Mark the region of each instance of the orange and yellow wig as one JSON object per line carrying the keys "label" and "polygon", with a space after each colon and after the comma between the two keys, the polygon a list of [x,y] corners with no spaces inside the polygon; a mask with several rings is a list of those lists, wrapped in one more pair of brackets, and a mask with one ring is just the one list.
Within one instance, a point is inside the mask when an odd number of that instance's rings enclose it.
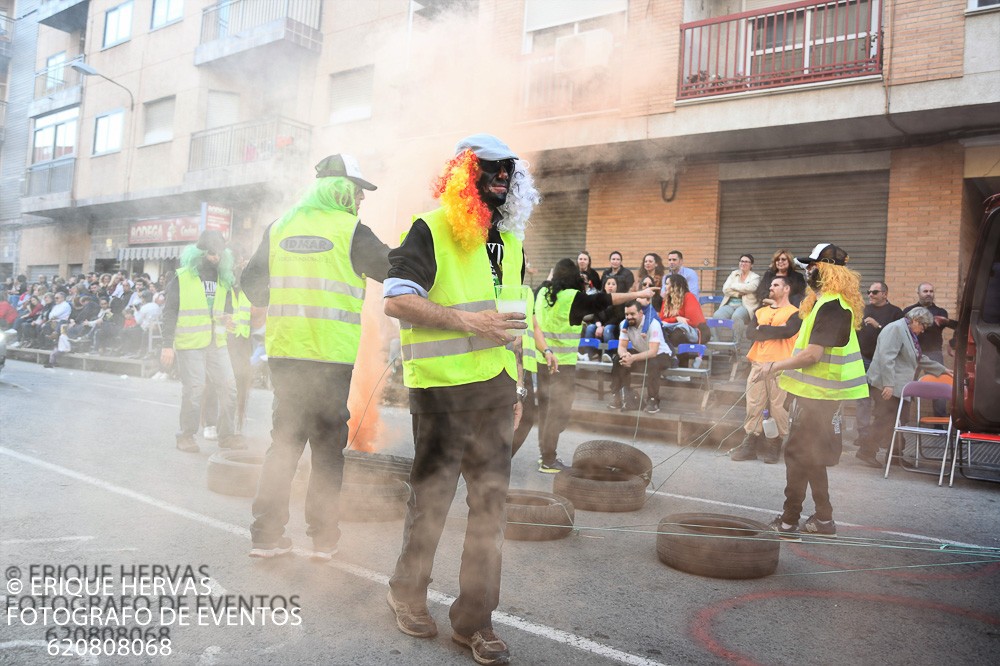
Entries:
{"label": "orange and yellow wig", "polygon": [[[846,267],[824,262],[820,262],[816,264],[819,270],[821,287],[824,294],[839,294],[849,304],[853,318],[853,326],[856,330],[861,328],[864,305],[860,292],[860,274]],[[810,287],[799,308],[801,318],[805,319],[815,305],[817,298],[816,292]]]}
{"label": "orange and yellow wig", "polygon": [[485,244],[492,219],[491,211],[482,200],[477,188],[477,180],[480,174],[479,161],[474,153],[467,149],[454,157],[446,164],[441,174],[433,183],[433,193],[445,209],[454,239],[465,251],[470,251]]}

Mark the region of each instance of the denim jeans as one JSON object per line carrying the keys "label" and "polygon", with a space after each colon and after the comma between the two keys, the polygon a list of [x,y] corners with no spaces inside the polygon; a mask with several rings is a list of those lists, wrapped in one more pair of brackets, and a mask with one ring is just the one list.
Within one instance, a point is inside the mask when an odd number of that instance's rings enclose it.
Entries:
{"label": "denim jeans", "polygon": [[310,445],[312,466],[305,501],[307,532],[316,547],[334,547],[339,539],[339,498],[343,475],[344,460],[343,451],[347,444],[349,412],[347,405],[353,366],[300,360],[272,358],[268,361],[274,392],[272,442],[265,456],[257,494],[252,506],[254,521],[251,527],[251,535],[254,543],[272,543],[282,536],[289,517],[289,496],[297,465],[307,441]]}
{"label": "denim jeans", "polygon": [[176,350],[175,354],[177,362],[178,373],[182,384],[182,390],[178,437],[191,437],[199,430],[201,413],[202,399],[208,377],[218,389],[219,403],[218,433],[220,442],[224,442],[234,434],[236,391],[234,374],[226,347],[218,347],[211,345],[200,349]]}
{"label": "denim jeans", "polygon": [[663,323],[664,337],[665,339],[669,338],[669,333],[676,329],[684,332],[687,343],[697,343],[699,339],[699,333],[697,329],[686,323],[680,322],[675,322],[673,323]]}
{"label": "denim jeans", "polygon": [[745,339],[745,330],[750,320],[750,316],[747,310],[740,301],[736,303],[728,303],[720,307],[712,316],[719,319],[730,319],[734,322],[733,331],[733,338],[737,345],[742,345]]}

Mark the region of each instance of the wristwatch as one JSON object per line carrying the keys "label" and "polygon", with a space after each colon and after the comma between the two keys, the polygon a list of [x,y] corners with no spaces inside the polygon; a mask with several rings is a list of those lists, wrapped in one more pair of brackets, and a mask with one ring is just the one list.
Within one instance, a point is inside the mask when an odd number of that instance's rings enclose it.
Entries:
{"label": "wristwatch", "polygon": [[516,389],[516,394],[518,402],[523,402],[526,398],[528,393],[526,388],[523,386],[517,386]]}

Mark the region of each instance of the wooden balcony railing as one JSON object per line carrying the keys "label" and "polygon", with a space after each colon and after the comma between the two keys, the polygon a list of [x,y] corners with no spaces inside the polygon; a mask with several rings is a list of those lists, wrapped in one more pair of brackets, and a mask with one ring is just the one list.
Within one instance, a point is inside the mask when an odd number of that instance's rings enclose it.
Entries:
{"label": "wooden balcony railing", "polygon": [[881,0],[831,0],[827,2],[801,2],[682,24],[678,99],[687,99],[880,74],[882,70]]}

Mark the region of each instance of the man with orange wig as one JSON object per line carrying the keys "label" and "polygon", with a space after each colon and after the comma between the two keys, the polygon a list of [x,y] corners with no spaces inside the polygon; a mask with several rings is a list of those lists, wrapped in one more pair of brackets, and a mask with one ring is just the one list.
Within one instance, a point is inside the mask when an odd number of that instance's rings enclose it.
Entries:
{"label": "man with orange wig", "polygon": [[842,401],[859,399],[869,394],[856,331],[861,325],[863,310],[859,287],[860,275],[846,267],[848,252],[832,244],[817,244],[809,256],[796,259],[807,268],[808,294],[799,309],[803,322],[790,358],[763,364],[760,375],[762,379],[775,372],[784,371],[778,386],[797,397],[798,412],[792,423],[785,450],[786,476],[785,500],[782,514],[768,525],[783,539],[798,540],[799,520],[807,489],[811,488],[816,511],[805,522],[802,528],[807,534],[833,537],[836,533],[826,468],[838,464],[842,451],[842,439],[832,423]]}
{"label": "man with orange wig", "polygon": [[401,246],[390,253],[391,267],[385,285],[385,314],[399,319],[405,384],[409,388],[415,451],[410,477],[411,493],[404,528],[403,543],[387,597],[402,632],[421,639],[437,635],[437,627],[425,604],[434,556],[461,474],[467,485],[468,520],[459,579],[459,595],[449,610],[454,641],[471,649],[474,659],[480,664],[505,664],[510,660],[507,646],[493,631],[492,614],[499,602],[505,501],[509,484],[512,437],[526,391],[521,384],[520,340],[510,330],[527,328],[523,313],[499,313],[496,308],[496,287],[521,287],[525,265],[522,245],[525,224],[538,197],[524,163],[498,137],[478,133],[461,140],[433,189],[442,207],[416,216]]}

